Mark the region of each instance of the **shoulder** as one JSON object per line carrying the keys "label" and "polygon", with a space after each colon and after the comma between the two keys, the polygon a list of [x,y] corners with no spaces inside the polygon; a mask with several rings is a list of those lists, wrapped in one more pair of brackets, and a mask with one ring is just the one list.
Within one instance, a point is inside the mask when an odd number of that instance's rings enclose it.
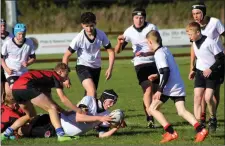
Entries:
{"label": "shoulder", "polygon": [[26,43],[29,45],[33,45],[33,42],[30,38],[26,38]]}
{"label": "shoulder", "polygon": [[103,31],[99,29],[95,28],[97,33],[97,35],[105,35],[107,34]]}
{"label": "shoulder", "polygon": [[133,25],[129,26],[124,32],[124,33],[128,33],[134,30]]}
{"label": "shoulder", "polygon": [[155,30],[157,29],[157,26],[151,23],[147,22],[147,26],[146,26],[148,29]]}

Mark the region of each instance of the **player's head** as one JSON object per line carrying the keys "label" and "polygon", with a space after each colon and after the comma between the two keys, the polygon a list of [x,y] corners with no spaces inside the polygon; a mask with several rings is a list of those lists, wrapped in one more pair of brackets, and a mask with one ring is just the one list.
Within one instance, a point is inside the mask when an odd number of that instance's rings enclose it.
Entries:
{"label": "player's head", "polygon": [[114,90],[112,89],[108,89],[110,90],[104,90],[104,91],[100,97],[99,99],[101,102],[105,110],[106,110],[111,107],[117,102],[118,96]]}
{"label": "player's head", "polygon": [[54,70],[58,75],[62,77],[63,81],[67,79],[68,77],[69,70],[68,65],[67,65],[64,63],[59,63],[55,66]]}
{"label": "player's head", "polygon": [[1,18],[1,34],[5,33],[6,29],[6,20]]}
{"label": "player's head", "polygon": [[200,2],[201,3],[197,3],[193,5],[192,6],[192,15],[195,21],[199,23],[203,20],[206,14],[206,7],[204,3]]}
{"label": "player's head", "polygon": [[155,30],[152,30],[148,32],[146,36],[146,38],[151,49],[155,50],[156,49],[158,48],[154,48],[154,45],[155,43],[156,45],[155,46],[159,45],[160,46],[162,46],[162,39],[159,32]]}
{"label": "player's head", "polygon": [[190,22],[186,28],[186,31],[188,35],[190,40],[193,41],[195,41],[199,39],[201,35],[201,28],[199,23],[195,22],[191,22],[191,24]]}
{"label": "player's head", "polygon": [[141,8],[135,8],[132,13],[132,17],[134,26],[137,28],[139,28],[143,26],[146,19],[146,13],[145,9]]}
{"label": "player's head", "polygon": [[26,25],[22,23],[17,23],[14,27],[14,35],[19,42],[23,42],[25,38],[26,34]]}
{"label": "player's head", "polygon": [[94,29],[96,24],[96,16],[91,12],[86,12],[82,14],[81,17],[81,24],[83,28],[87,34],[92,34],[94,33]]}

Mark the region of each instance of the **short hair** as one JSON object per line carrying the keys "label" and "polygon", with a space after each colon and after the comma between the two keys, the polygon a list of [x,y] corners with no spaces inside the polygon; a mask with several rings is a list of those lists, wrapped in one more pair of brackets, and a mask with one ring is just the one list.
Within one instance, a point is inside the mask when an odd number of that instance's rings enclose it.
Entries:
{"label": "short hair", "polygon": [[162,46],[162,39],[159,32],[155,30],[152,30],[148,32],[146,36],[147,39],[150,39],[156,42],[160,45]]}
{"label": "short hair", "polygon": [[186,28],[187,33],[190,29],[191,30],[197,32],[197,31],[201,32],[201,28],[199,23],[195,22],[192,22],[188,24]]}
{"label": "short hair", "polygon": [[91,12],[86,12],[82,14],[81,17],[81,23],[86,24],[95,23],[96,25],[96,16]]}
{"label": "short hair", "polygon": [[68,73],[69,69],[69,68],[67,64],[60,62],[62,63],[58,63],[55,67],[54,70],[57,71],[62,70],[63,71],[67,71]]}

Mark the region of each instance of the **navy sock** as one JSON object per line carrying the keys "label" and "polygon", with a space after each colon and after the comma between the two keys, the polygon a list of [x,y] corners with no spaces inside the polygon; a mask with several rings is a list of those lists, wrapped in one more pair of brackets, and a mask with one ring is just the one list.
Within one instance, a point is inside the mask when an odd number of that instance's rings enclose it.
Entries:
{"label": "navy sock", "polygon": [[5,130],[4,135],[8,137],[12,135],[13,135],[14,131],[11,127],[9,127]]}
{"label": "navy sock", "polygon": [[58,128],[57,127],[56,132],[57,136],[61,136],[65,135],[65,133],[62,127]]}

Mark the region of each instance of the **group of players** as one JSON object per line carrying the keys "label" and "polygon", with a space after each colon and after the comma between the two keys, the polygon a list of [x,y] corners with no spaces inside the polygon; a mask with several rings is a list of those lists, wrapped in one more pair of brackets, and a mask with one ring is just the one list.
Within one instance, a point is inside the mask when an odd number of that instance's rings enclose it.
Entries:
{"label": "group of players", "polygon": [[[72,41],[64,55],[61,63],[57,64],[54,71],[27,71],[27,66],[32,64],[35,60],[35,51],[31,40],[25,37],[26,33],[26,29],[25,25],[20,23],[15,25],[14,30],[14,37],[10,37],[9,32],[1,33],[2,40],[7,40],[2,47],[2,65],[7,82],[5,85],[6,97],[12,97],[20,106],[26,114],[17,120],[1,134],[1,139],[10,139],[14,132],[16,130],[35,116],[36,112],[33,105],[40,107],[48,112],[52,123],[55,128],[59,141],[65,141],[73,139],[71,136],[78,135],[91,129],[100,123],[103,123],[98,137],[103,137],[110,136],[120,128],[126,126],[124,121],[120,125],[109,130],[109,122],[113,119],[105,114],[106,110],[117,102],[118,95],[112,90],[105,90],[98,100],[96,92],[98,85],[101,69],[101,58],[100,49],[102,45],[107,50],[109,57],[109,66],[105,74],[107,81],[111,78],[115,57],[115,53],[120,53],[130,41],[131,42],[134,55],[133,61],[138,80],[143,92],[143,103],[148,123],[148,128],[154,128],[154,118],[161,124],[166,132],[163,136],[161,143],[169,142],[178,138],[178,134],[160,111],[160,107],[169,99],[173,100],[178,114],[190,123],[196,130],[195,142],[202,142],[210,132],[215,132],[217,127],[216,111],[219,103],[219,89],[224,77],[224,49],[219,39],[220,35],[225,36],[225,31],[224,26],[217,18],[206,16],[206,7],[203,3],[199,3],[192,6],[192,14],[195,21],[188,24],[186,30],[192,44],[191,50],[191,70],[189,76],[190,81],[195,78],[194,87],[194,115],[187,111],[185,107],[185,89],[183,81],[180,75],[178,67],[171,53],[167,47],[163,46],[161,37],[156,26],[146,21],[146,14],[145,10],[141,8],[137,8],[132,11],[133,24],[125,30],[124,34],[118,36],[117,44],[113,50],[109,40],[104,32],[96,28],[96,16],[91,12],[86,12],[81,15],[81,23],[82,29]],[[85,96],[76,107],[63,92],[63,86],[70,88],[71,84],[68,75],[69,70],[68,66],[69,58],[75,51],[77,54],[76,71],[81,83],[85,90]],[[69,112],[60,107],[51,97],[51,88],[56,88],[57,93],[63,104],[73,111]],[[209,133],[206,128],[206,104],[209,110]],[[3,19],[1,25],[6,23]],[[59,116],[58,112],[62,113]],[[93,124],[86,124],[95,122]]]}

